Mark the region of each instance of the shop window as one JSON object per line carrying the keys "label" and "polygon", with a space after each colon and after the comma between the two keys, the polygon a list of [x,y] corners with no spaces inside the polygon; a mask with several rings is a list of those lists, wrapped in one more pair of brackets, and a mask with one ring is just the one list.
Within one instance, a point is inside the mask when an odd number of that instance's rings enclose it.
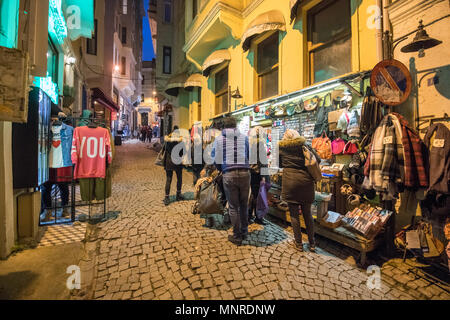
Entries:
{"label": "shop window", "polygon": [[122,63],[121,69],[121,73],[122,75],[126,75],[126,57],[122,57],[121,61]]}
{"label": "shop window", "polygon": [[53,82],[57,83],[58,75],[58,52],[56,48],[52,42],[49,37],[48,43],[47,60],[47,75],[51,77],[53,81]]}
{"label": "shop window", "polygon": [[163,73],[167,74],[171,74],[171,68],[172,52],[171,47],[168,47],[164,46],[163,49]]}
{"label": "shop window", "polygon": [[126,27],[122,27],[122,34],[121,41],[122,39],[122,44],[126,44],[127,42],[127,29]]}
{"label": "shop window", "polygon": [[170,23],[172,22],[171,17],[172,19],[172,0],[165,0],[164,3],[164,22],[166,23]]}
{"label": "shop window", "polygon": [[201,108],[202,104],[202,88],[198,88],[198,106],[197,117],[197,121],[201,121],[202,117],[202,112]]}
{"label": "shop window", "polygon": [[329,0],[315,7],[308,12],[308,46],[310,79],[310,83],[320,82],[346,73],[351,72],[351,14],[350,1],[344,0]]}
{"label": "shop window", "polygon": [[193,11],[192,15],[192,19],[193,21],[196,17],[198,13],[198,0],[192,0],[192,7]]}
{"label": "shop window", "polygon": [[228,81],[228,66],[226,68],[220,71],[215,74],[215,114],[219,114],[223,113],[228,112],[228,93],[229,88]]}
{"label": "shop window", "polygon": [[87,54],[93,55],[97,55],[97,40],[98,26],[98,22],[96,18],[94,21],[94,32],[91,39],[87,39],[87,45],[86,50]]}
{"label": "shop window", "polygon": [[268,38],[260,43],[257,48],[257,64],[256,68],[257,72],[258,92],[258,100],[269,98],[278,94],[279,51],[279,33],[277,32]]}
{"label": "shop window", "polygon": [[125,16],[127,14],[128,10],[128,0],[123,0],[122,7],[122,12]]}

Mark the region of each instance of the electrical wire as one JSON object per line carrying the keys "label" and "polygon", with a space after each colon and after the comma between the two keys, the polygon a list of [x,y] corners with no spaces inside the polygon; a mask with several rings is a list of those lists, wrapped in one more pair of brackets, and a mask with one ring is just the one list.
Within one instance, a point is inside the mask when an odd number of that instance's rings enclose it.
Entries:
{"label": "electrical wire", "polygon": [[86,63],[86,62],[83,58],[82,61],[87,68],[88,69],[95,74],[100,75],[104,77],[110,78],[113,79],[127,80],[132,81],[141,81],[144,79],[132,79],[119,77],[107,75],[103,73],[98,72],[92,69],[90,65]]}

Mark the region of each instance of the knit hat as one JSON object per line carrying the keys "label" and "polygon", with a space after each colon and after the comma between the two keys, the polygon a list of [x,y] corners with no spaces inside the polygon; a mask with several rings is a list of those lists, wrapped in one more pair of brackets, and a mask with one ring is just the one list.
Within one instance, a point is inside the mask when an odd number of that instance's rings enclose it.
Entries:
{"label": "knit hat", "polygon": [[291,129],[287,129],[283,137],[283,140],[292,140],[296,139],[301,138],[301,136],[298,131]]}

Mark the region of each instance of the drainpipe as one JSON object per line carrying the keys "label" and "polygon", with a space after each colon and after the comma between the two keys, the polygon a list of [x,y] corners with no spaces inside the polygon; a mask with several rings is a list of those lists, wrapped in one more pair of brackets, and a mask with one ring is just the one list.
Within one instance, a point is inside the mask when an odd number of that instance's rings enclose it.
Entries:
{"label": "drainpipe", "polygon": [[[376,39],[377,47],[376,45],[377,56],[377,60],[382,62],[383,58],[383,25],[382,21],[380,21],[375,24],[377,26]],[[382,19],[383,15],[383,8],[382,1],[384,0],[377,0],[377,6],[379,9],[380,17],[379,15],[378,19]]]}
{"label": "drainpipe", "polygon": [[[391,0],[382,0],[382,8],[383,26],[382,31],[384,32],[388,32],[390,36],[392,33],[391,25],[390,23],[389,14],[387,8],[391,3]],[[386,52],[387,56],[385,54],[384,59],[391,58],[393,58],[393,52]],[[391,47],[392,47],[392,43],[391,43],[384,49],[392,50]],[[391,56],[392,53],[392,57]]]}

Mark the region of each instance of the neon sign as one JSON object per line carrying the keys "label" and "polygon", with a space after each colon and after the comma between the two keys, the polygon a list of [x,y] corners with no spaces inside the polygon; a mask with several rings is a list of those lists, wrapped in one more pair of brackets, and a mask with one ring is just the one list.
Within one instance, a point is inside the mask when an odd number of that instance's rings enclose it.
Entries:
{"label": "neon sign", "polygon": [[54,104],[58,105],[58,99],[59,95],[58,92],[59,92],[57,84],[53,82],[51,77],[44,77],[46,78],[40,77],[34,77],[33,85],[39,88],[48,95]]}
{"label": "neon sign", "polygon": [[67,36],[68,32],[66,23],[63,14],[61,4],[61,0],[50,0],[49,11],[49,19],[48,30],[50,34],[54,36],[57,40],[59,44],[63,44],[64,40]]}

